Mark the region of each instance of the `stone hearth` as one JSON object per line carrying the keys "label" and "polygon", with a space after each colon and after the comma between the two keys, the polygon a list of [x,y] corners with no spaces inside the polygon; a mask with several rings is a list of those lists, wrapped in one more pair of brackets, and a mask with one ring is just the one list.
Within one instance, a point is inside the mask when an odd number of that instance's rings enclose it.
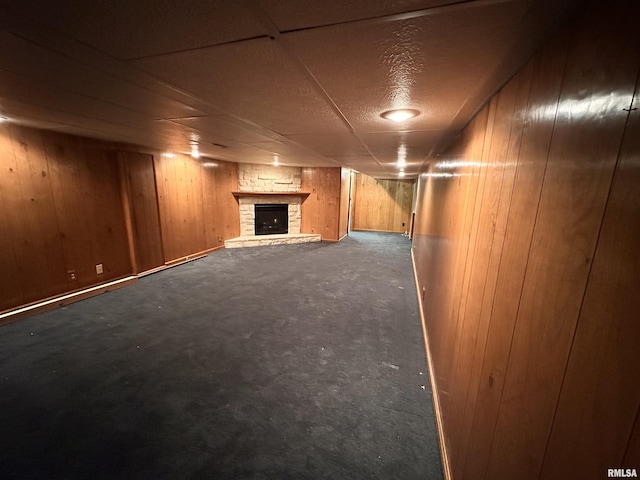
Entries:
{"label": "stone hearth", "polygon": [[[239,184],[239,189],[236,195],[239,204],[240,222],[240,237],[225,241],[225,248],[235,248],[255,246],[303,243],[321,241],[321,234],[301,234],[301,206],[308,193],[301,192],[301,167],[294,167],[246,164],[238,164]],[[288,204],[288,234],[255,235],[255,204]]]}

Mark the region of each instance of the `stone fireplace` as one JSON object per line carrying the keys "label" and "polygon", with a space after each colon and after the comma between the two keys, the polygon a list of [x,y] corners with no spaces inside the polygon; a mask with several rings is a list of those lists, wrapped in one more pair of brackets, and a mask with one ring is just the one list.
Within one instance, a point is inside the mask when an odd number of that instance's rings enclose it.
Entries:
{"label": "stone fireplace", "polygon": [[[302,172],[300,167],[294,167],[248,164],[238,164],[238,192],[234,193],[239,202],[240,224],[240,237],[225,242],[226,248],[271,244],[303,243],[311,241],[321,241],[320,234],[301,234],[301,205],[309,194],[301,191],[301,184]],[[286,206],[287,220],[287,233],[278,233],[256,234],[256,205],[263,205]]]}
{"label": "stone fireplace", "polygon": [[240,211],[240,236],[250,236],[255,235],[255,205],[287,205],[288,221],[288,234],[299,234],[301,226],[301,196],[289,195],[287,194],[253,195],[247,196],[241,196],[238,198]]}

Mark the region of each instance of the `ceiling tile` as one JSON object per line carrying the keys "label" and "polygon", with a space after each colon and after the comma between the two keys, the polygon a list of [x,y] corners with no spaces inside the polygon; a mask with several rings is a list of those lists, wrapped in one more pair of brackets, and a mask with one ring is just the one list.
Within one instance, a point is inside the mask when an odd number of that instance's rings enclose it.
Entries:
{"label": "ceiling tile", "polygon": [[204,114],[200,110],[121,79],[94,68],[85,65],[65,55],[55,52],[6,32],[0,32],[0,50],[1,68],[28,81],[32,79],[44,88],[51,85],[51,96],[64,96],[64,92],[70,92],[116,105],[152,118],[172,118]]}
{"label": "ceiling tile", "polygon": [[415,160],[422,159],[427,156],[436,145],[444,132],[438,131],[411,131],[409,132],[391,132],[365,133],[359,134],[362,139],[367,145],[374,156],[390,156],[397,157],[399,149],[403,148],[406,154],[408,160]]}
{"label": "ceiling tile", "polygon": [[366,155],[368,153],[363,145],[354,134],[347,133],[341,134],[291,134],[286,137],[297,143],[317,152],[322,155],[332,156]]}
{"label": "ceiling tile", "polygon": [[272,137],[257,132],[251,128],[238,125],[236,120],[228,116],[222,115],[210,115],[212,116],[186,118],[173,120],[176,123],[181,124],[202,132],[207,134],[214,142],[223,143],[231,141],[248,143],[251,142],[264,142],[271,141]]}
{"label": "ceiling tile", "polygon": [[[387,109],[407,107],[416,108],[423,112],[420,116],[401,125],[396,129],[439,130],[448,127],[469,96],[485,85],[484,81],[499,64],[507,52],[518,22],[526,10],[526,4],[519,2],[507,2],[474,8],[443,10],[440,14],[373,24],[347,24],[289,33],[283,37],[358,132],[372,132],[393,129],[379,114]],[[493,92],[486,90],[483,95],[487,97]]]}
{"label": "ceiling tile", "polygon": [[281,135],[297,133],[327,133],[344,132],[347,128],[296,64],[277,46],[277,42],[267,39],[257,39],[239,43],[209,48],[191,52],[135,61],[133,65],[199,97],[205,98],[225,113],[241,119],[247,119]]}
{"label": "ceiling tile", "polygon": [[259,0],[259,4],[274,23],[282,31],[287,31],[332,24],[349,22],[362,19],[367,19],[409,11],[424,9],[458,2],[458,0],[402,0],[379,2],[368,0],[351,0],[347,2],[343,0],[327,0],[320,2],[313,0],[308,0],[292,2],[284,0]]}
{"label": "ceiling tile", "polygon": [[59,31],[99,50],[120,59],[128,59],[198,48],[266,35],[266,31],[241,1],[217,2],[209,0],[191,0],[187,2],[180,0],[94,0],[87,2],[76,0],[43,1],[39,0],[21,0],[10,4],[11,10]]}

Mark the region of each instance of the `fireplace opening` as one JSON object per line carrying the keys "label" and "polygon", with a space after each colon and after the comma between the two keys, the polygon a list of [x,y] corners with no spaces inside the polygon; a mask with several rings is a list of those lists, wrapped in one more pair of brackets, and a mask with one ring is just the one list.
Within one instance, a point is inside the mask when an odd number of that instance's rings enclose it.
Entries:
{"label": "fireplace opening", "polygon": [[255,235],[282,234],[288,234],[288,204],[255,204]]}

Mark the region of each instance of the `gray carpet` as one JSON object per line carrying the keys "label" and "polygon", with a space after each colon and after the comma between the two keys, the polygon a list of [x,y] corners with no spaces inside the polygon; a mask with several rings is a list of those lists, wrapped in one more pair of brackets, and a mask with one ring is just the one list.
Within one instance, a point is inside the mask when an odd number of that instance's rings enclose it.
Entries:
{"label": "gray carpet", "polygon": [[0,328],[0,478],[39,479],[442,479],[442,472],[410,256],[410,241],[401,235],[356,232],[338,244],[324,243],[223,250],[203,258],[141,279],[135,285],[51,311]]}

